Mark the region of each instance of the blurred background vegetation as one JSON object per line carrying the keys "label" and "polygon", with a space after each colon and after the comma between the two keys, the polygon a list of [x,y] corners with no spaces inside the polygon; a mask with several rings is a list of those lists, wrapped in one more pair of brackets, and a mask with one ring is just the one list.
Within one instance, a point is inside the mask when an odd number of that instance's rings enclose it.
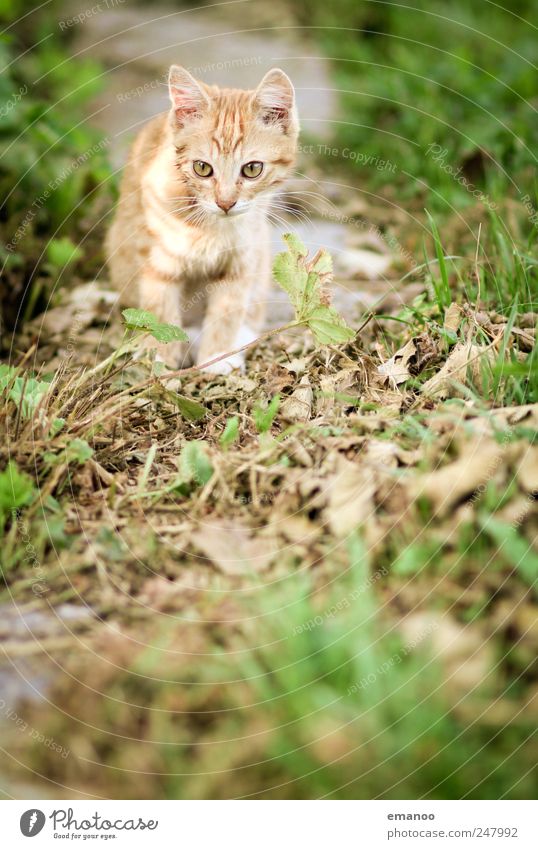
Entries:
{"label": "blurred background vegetation", "polygon": [[[532,21],[537,8],[532,0],[517,0],[505,8],[488,0],[482,2],[419,0],[410,4],[345,0],[304,4],[297,0],[290,0],[298,19],[303,26],[319,28],[315,33],[333,62],[336,82],[342,91],[343,120],[336,131],[341,143],[360,149],[373,149],[397,164],[396,181],[401,199],[420,193],[430,207],[446,211],[452,205],[468,206],[474,200],[426,154],[429,145],[439,144],[456,171],[459,166],[476,185],[496,196],[527,191],[535,194],[536,149],[538,141],[538,69],[535,63],[536,28]],[[375,183],[394,182],[394,175],[385,170],[371,174]]]}
{"label": "blurred background vegetation", "polygon": [[3,282],[1,291],[3,322],[9,330],[18,317],[27,317],[45,308],[56,276],[65,267],[91,276],[103,260],[96,246],[102,233],[99,229],[89,244],[83,239],[89,222],[96,221],[111,204],[110,170],[101,138],[88,121],[88,102],[103,83],[99,78],[100,67],[89,58],[63,62],[68,57],[69,37],[62,35],[57,23],[56,3],[50,4],[28,16],[28,5],[21,0],[0,0],[0,60],[3,70],[0,76],[0,257]]}

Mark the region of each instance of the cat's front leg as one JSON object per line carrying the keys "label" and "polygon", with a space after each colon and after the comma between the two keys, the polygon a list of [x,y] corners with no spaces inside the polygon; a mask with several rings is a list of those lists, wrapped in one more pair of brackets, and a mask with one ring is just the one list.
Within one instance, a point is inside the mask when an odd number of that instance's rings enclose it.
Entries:
{"label": "cat's front leg", "polygon": [[206,313],[202,327],[197,362],[199,366],[204,365],[205,371],[217,374],[227,374],[237,368],[244,369],[245,353],[239,352],[206,366],[204,364],[226,353],[231,352],[253,341],[259,334],[259,328],[251,325],[249,306],[251,283],[244,277],[239,278],[225,278],[212,285],[208,296]]}
{"label": "cat's front leg", "polygon": [[[138,286],[138,299],[140,308],[151,312],[162,322],[182,327],[181,301],[181,284],[175,279],[169,278],[148,265],[143,271]],[[185,364],[187,349],[187,343],[179,342],[161,343],[148,334],[142,343],[145,350],[155,350],[157,359],[174,368],[180,367]]]}

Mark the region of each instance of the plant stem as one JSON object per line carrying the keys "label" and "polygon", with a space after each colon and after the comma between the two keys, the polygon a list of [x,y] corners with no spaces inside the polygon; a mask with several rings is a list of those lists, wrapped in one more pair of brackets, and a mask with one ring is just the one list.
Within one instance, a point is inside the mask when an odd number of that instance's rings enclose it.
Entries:
{"label": "plant stem", "polygon": [[301,326],[305,322],[294,321],[290,323],[266,332],[250,342],[236,349],[219,355],[204,363],[166,373],[159,376],[161,380],[169,379],[202,370],[211,365],[236,354],[242,352],[259,343],[292,328]]}
{"label": "plant stem", "polygon": [[[158,377],[154,375],[147,379],[125,389],[115,395],[113,399],[108,399],[113,402],[107,410],[107,402],[103,405],[105,410],[100,419],[91,422],[92,428],[100,424],[106,419],[145,394],[144,390],[154,384],[156,380],[166,380],[201,370],[207,366],[247,349],[264,340],[272,337],[292,328],[302,326],[304,322],[295,321],[266,332],[249,343],[233,351],[227,352],[214,358],[206,363],[166,373]],[[84,379],[103,369],[103,363],[99,363],[97,367],[90,372],[85,374]],[[116,403],[125,396],[129,397],[126,405]],[[88,422],[79,422],[77,429],[82,429]],[[104,363],[109,363],[112,357],[108,357]]]}
{"label": "plant stem", "polygon": [[86,373],[86,377],[91,377],[106,369],[108,366],[112,366],[118,358],[136,349],[135,341],[137,337],[133,337],[126,342],[122,342],[119,347],[115,350],[106,358],[100,362],[93,368]]}

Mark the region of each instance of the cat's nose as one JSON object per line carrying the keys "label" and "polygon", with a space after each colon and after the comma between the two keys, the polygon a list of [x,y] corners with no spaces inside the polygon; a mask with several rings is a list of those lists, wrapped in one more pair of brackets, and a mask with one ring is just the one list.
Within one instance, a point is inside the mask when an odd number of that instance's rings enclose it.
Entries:
{"label": "cat's nose", "polygon": [[219,199],[217,199],[216,202],[219,208],[220,208],[226,213],[236,205],[236,201],[227,201]]}

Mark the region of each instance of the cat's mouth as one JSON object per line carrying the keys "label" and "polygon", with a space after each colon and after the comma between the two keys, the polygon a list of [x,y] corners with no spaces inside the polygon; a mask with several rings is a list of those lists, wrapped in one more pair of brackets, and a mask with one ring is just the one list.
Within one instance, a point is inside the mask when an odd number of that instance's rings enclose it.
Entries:
{"label": "cat's mouth", "polygon": [[251,206],[246,206],[240,207],[235,206],[227,211],[219,210],[219,217],[224,218],[228,218],[237,217],[246,214],[249,210]]}
{"label": "cat's mouth", "polygon": [[243,201],[239,201],[232,206],[225,209],[215,203],[203,203],[202,208],[206,215],[214,220],[225,220],[239,217],[244,215],[252,209],[252,203]]}

